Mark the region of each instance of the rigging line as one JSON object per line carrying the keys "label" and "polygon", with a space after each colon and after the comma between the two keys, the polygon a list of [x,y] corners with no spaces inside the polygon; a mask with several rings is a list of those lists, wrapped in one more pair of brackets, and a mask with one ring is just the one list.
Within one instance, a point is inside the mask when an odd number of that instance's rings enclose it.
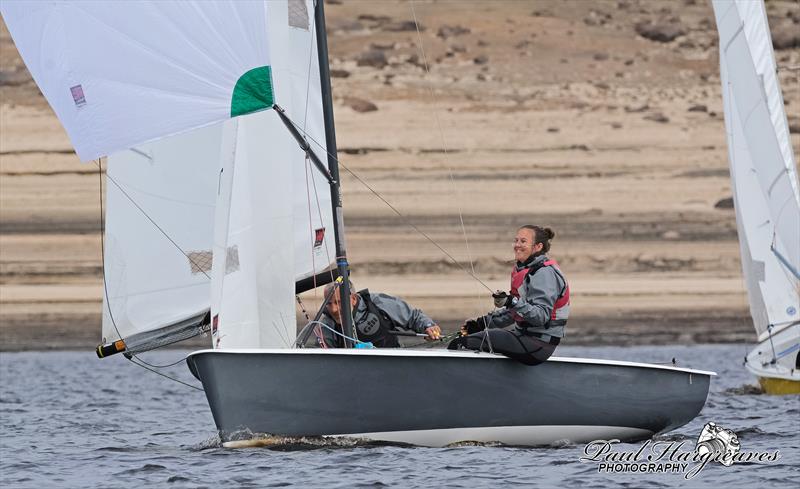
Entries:
{"label": "rigging line", "polygon": [[[438,108],[438,101],[436,97],[432,82],[430,80],[430,69],[424,49],[424,45],[414,5],[414,0],[410,0],[409,3],[414,21],[415,25],[419,49],[422,56],[423,62],[425,69],[428,88],[432,102],[432,106],[434,117],[438,130],[452,189],[454,194],[456,194],[456,202],[458,207],[460,224],[470,265],[472,276],[475,277],[475,269],[468,238],[464,222],[460,196],[455,182],[452,168],[450,164],[450,158],[437,108]],[[488,341],[489,350],[493,353],[493,348],[488,332],[484,336],[484,340]],[[480,304],[481,298],[479,288],[476,292],[476,304]],[[482,339],[481,348],[483,344]]]}
{"label": "rigging line", "polygon": [[[309,224],[309,236],[313,236],[316,241],[316,237],[313,228],[311,207],[310,190],[308,182],[309,172],[309,158],[307,154],[304,160],[305,182],[307,197],[308,214]],[[313,286],[316,294],[317,287],[315,258],[314,253],[314,247],[315,241],[311,243],[310,251],[312,267]]]}
{"label": "rigging line", "polygon": [[[315,33],[314,24],[317,16],[313,16],[310,29],[309,27],[311,39],[309,45],[309,53],[308,66],[306,76],[306,93],[304,107],[303,130],[305,133],[308,121],[308,114],[310,94],[311,71],[313,60],[313,53]],[[315,236],[313,226],[313,222],[311,209],[310,188],[308,182],[309,173],[308,168],[310,163],[308,154],[307,153],[304,160],[305,180],[307,198],[309,225],[309,236]],[[310,250],[312,267],[313,286],[316,294],[317,285],[316,276],[316,268],[314,252],[314,242],[313,242]]]}
{"label": "rigging line", "polygon": [[383,202],[399,217],[404,220],[405,223],[411,227],[437,248],[455,264],[479,283],[491,293],[495,292],[472,272],[466,268],[448,252],[428,235],[420,229],[396,208],[384,198],[355,173],[346,166],[339,162],[339,166],[343,168],[372,193]]}
{"label": "rigging line", "polygon": [[[319,198],[319,193],[316,186],[316,180],[312,172],[312,176],[311,180],[314,191],[317,208],[318,215],[320,220],[320,224],[323,229],[323,241],[325,248],[325,256],[327,260],[328,265],[334,261],[330,253],[328,241],[330,241],[324,236],[324,232],[325,224],[324,217],[322,213],[321,206]],[[335,280],[334,273],[334,268],[328,266],[330,275],[332,281]]]}
{"label": "rigging line", "polygon": [[363,343],[356,338],[352,338],[342,333],[341,333],[328,325],[320,321],[311,321],[307,324],[316,324],[320,325],[326,329],[327,329],[335,334],[352,341],[355,343]]}
{"label": "rigging line", "polygon": [[[458,208],[460,224],[472,273],[475,274],[475,269],[468,238],[464,222],[460,196],[454,178],[452,166],[450,164],[450,154],[445,139],[438,110],[439,104],[434,91],[432,82],[430,82],[430,71],[425,52],[424,45],[414,5],[414,0],[410,0],[409,4],[410,6],[415,25],[419,49],[427,77],[426,78],[432,104],[433,112],[439,134],[442,147],[447,165],[452,190],[456,195],[456,200]],[[480,301],[480,295],[478,292],[478,301]]]}
{"label": "rigging line", "polygon": [[[306,133],[308,118],[311,79],[312,71],[316,32],[315,26],[316,16],[312,18],[310,29],[311,37],[309,48],[309,56],[306,83],[306,96],[305,100],[303,125],[302,132]],[[319,197],[316,186],[316,179],[312,172],[311,179],[318,210],[318,216],[324,229],[324,221],[319,201]],[[306,184],[308,201],[309,217],[309,225],[310,231],[314,236],[313,223],[311,212],[310,191],[308,183],[308,166],[306,166]],[[315,295],[317,290],[316,277],[316,270],[314,256],[314,248],[312,243],[311,253],[312,255],[312,270],[314,278],[314,283]],[[326,255],[329,265],[331,261],[327,240],[323,238],[326,250]],[[309,158],[306,154],[306,165],[309,165]],[[331,269],[331,278],[333,278],[333,270]],[[316,9],[316,1],[314,5]]]}
{"label": "rigging line", "polygon": [[148,219],[151,223],[168,241],[174,245],[176,249],[190,261],[204,276],[210,280],[211,277],[203,269],[202,265],[197,262],[189,256],[189,254],[182,249],[161,226],[159,226],[151,216],[131,197],[113,177],[106,172],[106,178],[113,183],[122,194],[141,212],[144,217]]}
{"label": "rigging line", "polygon": [[[456,259],[440,245],[434,240],[420,229],[365,181],[361,177],[348,167],[343,164],[336,156],[328,152],[327,149],[307,133],[303,135],[319,147],[338,163],[339,167],[343,168],[374,195],[386,205],[409,226],[431,243],[463,271],[477,281],[488,291],[493,294],[495,292],[479,278]],[[300,129],[299,125],[287,116],[287,118],[296,128]]]}
{"label": "rigging line", "polygon": [[309,59],[307,73],[306,94],[304,114],[303,129],[306,129],[308,118],[308,112],[310,93],[311,72],[312,70],[314,46],[315,34],[315,28],[316,14],[312,18],[311,25],[309,29],[311,38],[309,49]]}
{"label": "rigging line", "polygon": [[140,359],[133,354],[129,360],[133,363],[141,367],[156,374],[178,383],[199,391],[204,391],[204,389],[180,380],[176,378],[172,377],[161,372],[142,363]]}
{"label": "rigging line", "polygon": [[[166,368],[174,366],[186,360],[187,357],[184,357],[172,363],[164,365],[155,365],[144,360],[139,356],[137,354],[136,358],[138,361],[148,366],[159,369],[162,368]],[[149,350],[152,351],[154,350]]]}

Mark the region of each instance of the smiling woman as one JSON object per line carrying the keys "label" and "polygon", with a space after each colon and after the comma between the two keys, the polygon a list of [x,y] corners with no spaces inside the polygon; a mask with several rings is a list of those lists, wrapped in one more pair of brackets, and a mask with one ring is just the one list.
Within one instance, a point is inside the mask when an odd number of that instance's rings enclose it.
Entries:
{"label": "smiling woman", "polygon": [[[463,348],[501,353],[528,365],[536,365],[550,358],[563,336],[569,312],[569,287],[556,261],[548,258],[546,254],[550,249],[550,241],[556,235],[551,229],[533,225],[526,225],[518,228],[513,247],[516,263],[511,273],[510,289],[508,293],[499,291],[493,295],[496,310],[482,317],[466,321],[462,329],[464,336],[451,342],[450,349]],[[517,326],[511,331],[500,329],[513,324]]]}

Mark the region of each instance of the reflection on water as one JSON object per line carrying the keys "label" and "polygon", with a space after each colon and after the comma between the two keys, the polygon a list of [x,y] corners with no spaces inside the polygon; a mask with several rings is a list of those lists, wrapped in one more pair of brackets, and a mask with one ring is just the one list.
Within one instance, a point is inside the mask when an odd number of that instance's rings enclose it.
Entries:
{"label": "reflection on water", "polygon": [[[680,474],[630,474],[598,473],[596,465],[578,462],[584,447],[566,443],[547,448],[525,449],[471,443],[437,449],[378,444],[356,439],[288,438],[262,438],[258,448],[222,448],[204,394],[140,369],[121,358],[97,359],[92,352],[0,353],[0,484],[4,487],[134,487],[138,485],[180,487],[256,486],[263,487],[297,484],[303,486],[349,487],[367,485],[486,487],[511,484],[553,486],[685,486],[687,482]],[[723,345],[636,347],[563,347],[558,349],[558,355],[669,363],[676,357],[678,366],[717,371],[706,406],[697,420],[656,440],[683,442],[692,447],[705,423],[712,421],[737,433],[743,451],[781,451],[781,458],[772,464],[736,464],[729,468],[713,463],[691,482],[691,486],[748,485],[754,487],[792,487],[800,474],[799,398],[761,395],[741,363],[747,348],[743,345]],[[166,364],[178,359],[187,352],[173,351],[153,352],[143,357],[152,363]],[[181,380],[197,385],[182,362],[167,371]],[[623,444],[621,449],[636,451],[640,444]]]}

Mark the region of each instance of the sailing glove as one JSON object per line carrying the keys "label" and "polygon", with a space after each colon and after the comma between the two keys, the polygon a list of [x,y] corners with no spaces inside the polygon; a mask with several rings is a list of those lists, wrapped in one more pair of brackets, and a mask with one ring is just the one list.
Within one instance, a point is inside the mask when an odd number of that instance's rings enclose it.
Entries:
{"label": "sailing glove", "polygon": [[471,334],[479,332],[485,329],[488,322],[485,317],[478,317],[480,318],[466,320],[463,326],[462,325],[462,330],[466,330],[467,334]]}

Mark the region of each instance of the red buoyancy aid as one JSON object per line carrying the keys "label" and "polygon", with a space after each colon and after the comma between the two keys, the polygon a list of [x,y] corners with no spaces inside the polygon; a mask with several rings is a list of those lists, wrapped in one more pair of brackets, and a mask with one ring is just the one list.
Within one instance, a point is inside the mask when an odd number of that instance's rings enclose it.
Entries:
{"label": "red buoyancy aid", "polygon": [[[512,269],[511,276],[511,285],[510,292],[513,297],[520,298],[519,289],[528,274],[532,275],[541,268],[548,266],[552,266],[565,283],[564,287],[554,304],[550,319],[555,321],[558,310],[569,304],[569,286],[565,278],[561,272],[556,261],[552,259],[548,259],[541,263],[517,270],[516,266]],[[513,316],[515,321],[521,321],[522,317],[512,311]]]}

